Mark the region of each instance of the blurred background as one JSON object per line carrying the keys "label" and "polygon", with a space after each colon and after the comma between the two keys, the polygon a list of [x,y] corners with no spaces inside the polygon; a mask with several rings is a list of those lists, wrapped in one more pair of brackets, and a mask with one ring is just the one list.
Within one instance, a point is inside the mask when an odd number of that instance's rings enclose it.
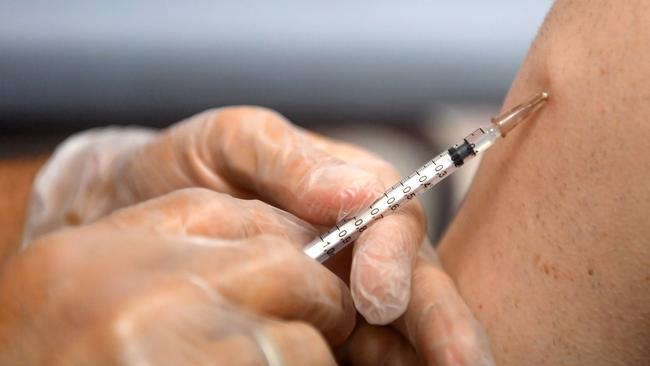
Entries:
{"label": "blurred background", "polygon": [[[276,109],[297,124],[369,147],[393,163],[406,174],[440,151],[457,142],[496,112],[552,0],[446,1],[296,1],[195,1],[0,0],[0,158],[12,158],[47,153],[72,132],[98,126],[134,124],[161,127],[208,108],[236,104],[256,104]],[[449,220],[470,182],[476,163],[422,198],[430,218],[430,235],[435,239]]]}

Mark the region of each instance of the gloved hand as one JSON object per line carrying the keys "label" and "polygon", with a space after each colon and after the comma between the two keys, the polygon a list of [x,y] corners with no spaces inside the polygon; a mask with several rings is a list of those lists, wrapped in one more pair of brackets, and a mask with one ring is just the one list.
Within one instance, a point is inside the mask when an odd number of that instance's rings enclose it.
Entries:
{"label": "gloved hand", "polygon": [[[115,128],[89,131],[73,137],[60,147],[37,178],[25,236],[25,241],[59,227],[91,222],[119,208],[184,187],[202,187],[242,198],[256,198],[285,210],[321,228],[329,227],[345,216],[368,206],[383,192],[384,188],[395,183],[400,177],[390,165],[368,152],[356,147],[324,138],[295,127],[277,113],[259,107],[230,107],[204,112],[161,132],[129,128]],[[340,253],[329,265],[338,268],[337,273],[347,279],[345,270],[351,268],[350,280],[353,298],[357,308],[371,324],[385,324],[394,320],[404,312],[410,298],[411,274],[425,230],[425,220],[419,203],[413,201],[398,213],[380,221],[369,229],[356,241],[351,266],[349,253]]]}
{"label": "gloved hand", "polygon": [[452,280],[442,269],[432,246],[426,241],[422,246],[413,274],[412,296],[405,314],[389,326],[375,326],[359,321],[353,335],[337,350],[337,357],[342,364],[354,366],[369,366],[380,365],[395,366],[402,365],[406,366],[417,365],[446,366],[459,365],[486,366],[495,364],[490,349],[490,345],[485,332],[459,294]]}
{"label": "gloved hand", "polygon": [[313,229],[301,220],[258,201],[244,201],[202,189],[186,189],[119,211],[90,225],[66,229],[42,237],[5,263],[0,278],[0,365],[229,365],[336,365],[320,331],[330,344],[337,344],[347,337],[354,326],[355,310],[346,285],[332,273],[304,255],[297,244],[314,234]]}

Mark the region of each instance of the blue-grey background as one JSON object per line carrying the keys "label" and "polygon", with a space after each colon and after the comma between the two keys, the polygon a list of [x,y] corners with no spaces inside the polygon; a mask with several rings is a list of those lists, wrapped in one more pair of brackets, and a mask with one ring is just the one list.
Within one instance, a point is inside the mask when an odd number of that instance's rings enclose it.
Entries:
{"label": "blue-grey background", "polygon": [[72,130],[109,123],[166,124],[206,108],[231,104],[259,104],[275,108],[300,123],[361,119],[375,121],[410,122],[437,101],[501,101],[552,1],[548,0],[442,1],[365,1],[218,1],[196,0],[159,1],[109,0],[0,0],[0,127],[5,134],[17,131]]}
{"label": "blue-grey background", "polygon": [[[218,1],[196,0],[157,1],[111,0],[0,0],[0,159],[47,154],[72,132],[110,124],[130,124],[164,126],[207,108],[236,104],[258,104],[276,109],[296,123],[337,138],[345,139],[373,150],[406,174],[486,121],[497,110],[552,0],[441,1],[365,1]],[[449,221],[469,185],[478,162],[474,162],[421,198],[428,216],[430,236],[434,242]]]}

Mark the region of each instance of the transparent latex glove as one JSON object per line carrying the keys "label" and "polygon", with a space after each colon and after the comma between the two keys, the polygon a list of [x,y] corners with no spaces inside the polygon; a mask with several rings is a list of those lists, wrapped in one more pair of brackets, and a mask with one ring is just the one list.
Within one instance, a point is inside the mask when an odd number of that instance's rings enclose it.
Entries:
{"label": "transparent latex glove", "polygon": [[60,230],[41,237],[5,263],[0,278],[0,365],[269,365],[336,365],[327,345],[339,344],[349,335],[355,324],[354,306],[346,285],[332,273],[303,254],[300,243],[315,233],[310,226],[291,215],[258,201],[244,201],[203,189],[186,189],[121,210],[92,224]]}
{"label": "transparent latex glove", "polygon": [[371,366],[378,365],[395,366],[426,365],[435,366],[470,365],[483,366],[494,365],[489,343],[485,332],[459,294],[452,280],[442,269],[432,246],[427,240],[423,245],[413,273],[412,296],[405,314],[389,326],[375,326],[359,321],[352,335],[337,351],[338,360],[343,364],[354,366]]}
{"label": "transparent latex glove", "polygon": [[[285,210],[321,228],[329,227],[345,216],[368,206],[389,186],[401,178],[391,166],[379,158],[360,148],[321,137],[294,126],[279,114],[266,109],[255,107],[230,107],[204,112],[158,133],[130,128],[95,130],[72,137],[59,148],[37,178],[25,236],[26,240],[60,226],[92,222],[116,209],[184,187],[203,187],[242,198],[256,198]],[[343,279],[349,278],[356,307],[371,324],[387,324],[403,314],[409,300],[411,274],[425,230],[425,220],[419,202],[412,202],[398,213],[380,221],[365,232],[355,243],[354,252],[341,253],[328,264]]]}

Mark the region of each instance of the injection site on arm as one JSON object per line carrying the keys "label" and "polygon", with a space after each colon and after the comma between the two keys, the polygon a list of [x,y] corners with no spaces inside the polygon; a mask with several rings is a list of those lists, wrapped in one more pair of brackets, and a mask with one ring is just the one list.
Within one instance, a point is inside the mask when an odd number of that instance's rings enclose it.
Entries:
{"label": "injection site on arm", "polygon": [[358,238],[370,225],[388,215],[397,211],[416,196],[426,191],[439,183],[458,169],[466,162],[490,148],[496,141],[505,136],[534,112],[548,99],[548,93],[544,91],[537,94],[531,99],[492,119],[489,125],[479,128],[464,138],[462,142],[455,145],[426,163],[414,172],[390,188],[364,211],[353,216],[343,219],[328,231],[320,235],[305,247],[305,253],[312,258],[322,263]]}

